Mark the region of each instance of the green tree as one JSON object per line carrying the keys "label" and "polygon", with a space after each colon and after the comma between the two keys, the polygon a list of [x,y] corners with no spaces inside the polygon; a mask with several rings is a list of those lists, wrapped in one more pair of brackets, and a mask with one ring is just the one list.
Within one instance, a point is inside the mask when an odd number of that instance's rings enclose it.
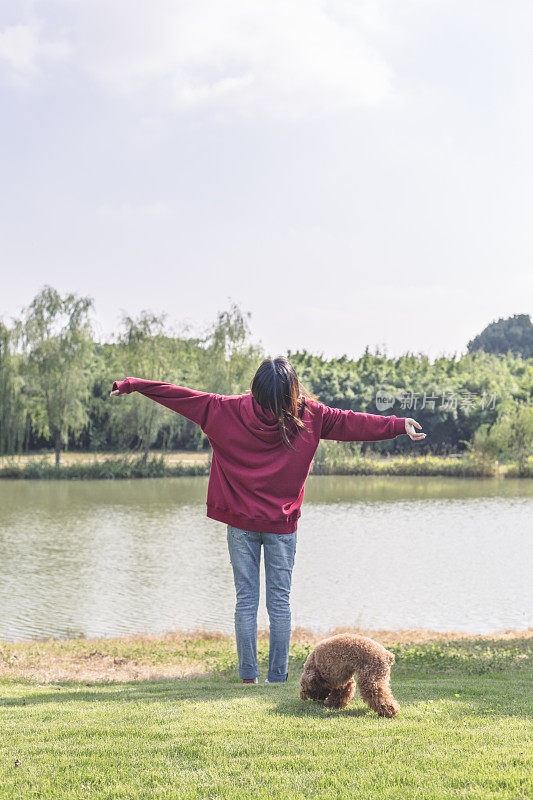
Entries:
{"label": "green tree", "polygon": [[[198,426],[135,394],[128,403],[109,403],[111,381],[132,375],[224,394],[238,394],[249,389],[250,381],[264,353],[252,340],[248,315],[234,303],[218,313],[213,325],[199,336],[184,327],[176,334],[169,330],[165,317],[144,312],[137,318],[125,317],[118,338],[94,344],[89,374],[73,389],[67,410],[72,423],[64,429],[63,438],[78,431],[70,444],[89,450],[140,448],[146,457],[150,449],[201,449],[209,443]],[[483,425],[486,432],[499,422],[492,436],[503,430],[501,421],[508,408],[533,404],[533,358],[524,358],[505,349],[504,355],[475,351],[459,357],[439,357],[432,361],[424,354],[407,353],[394,359],[368,349],[360,358],[341,357],[329,359],[305,351],[287,352],[305,386],[328,405],[372,413],[390,413],[418,418],[428,435],[423,450],[438,452],[461,451]],[[54,290],[48,287],[27,311],[25,347],[17,339],[17,330],[0,326],[0,451],[37,447],[37,436],[50,435],[56,444],[58,425],[53,424],[60,401],[49,393],[63,380],[71,380],[61,358],[67,359],[65,336],[73,342],[68,310]],[[390,441],[362,444],[361,451],[402,452],[411,450],[405,436]],[[394,398],[394,405],[384,412],[377,406],[376,397],[383,392]],[[72,345],[70,355],[75,359],[81,353]],[[45,311],[46,302],[59,308]],[[79,326],[83,312],[77,309]]]}
{"label": "green tree", "polygon": [[[127,315],[123,317],[122,330],[119,335],[115,379],[129,376],[140,377],[144,379],[180,383],[174,379],[177,354],[174,339],[169,337],[166,322],[166,314],[158,315],[148,311],[142,311],[137,318]],[[114,404],[110,413],[110,423],[121,430],[125,441],[136,442],[136,446],[142,450],[144,463],[147,460],[151,444],[155,441],[168,416],[168,412],[162,405],[149,401],[140,394],[134,393],[127,408],[122,404]]]}
{"label": "green tree", "polygon": [[69,434],[77,435],[81,432],[87,420],[87,402],[90,390],[90,381],[93,346],[92,326],[90,316],[93,306],[93,299],[69,294],[62,297],[53,287],[45,286],[24,311],[24,315],[17,326],[25,359],[24,367],[27,398],[32,427],[40,435],[51,437],[55,452],[55,464],[59,466],[62,445],[68,442]]}
{"label": "green tree", "polygon": [[516,460],[518,467],[519,473],[525,473],[529,457],[533,455],[533,406],[515,403],[508,405],[499,418],[493,426],[483,425],[474,434],[472,450],[480,454],[505,461]]}
{"label": "green tree", "polygon": [[255,370],[264,353],[260,347],[252,343],[249,325],[250,313],[244,313],[236,303],[232,303],[229,310],[219,312],[215,323],[204,339],[205,346],[202,356],[202,371],[205,383],[205,390],[228,395],[237,394],[248,390]]}
{"label": "green tree", "polygon": [[28,416],[24,393],[24,381],[21,373],[22,357],[16,350],[16,329],[10,329],[0,321],[0,454],[13,453],[21,449],[24,443]]}
{"label": "green tree", "polygon": [[533,357],[533,325],[528,314],[518,314],[508,318],[502,318],[489,324],[484,330],[468,343],[467,348],[469,352],[481,350],[487,353],[504,354],[510,351],[516,355],[521,355],[525,358]]}
{"label": "green tree", "polygon": [[[178,336],[169,331],[165,315],[157,315],[144,310],[137,318],[124,316],[123,329],[119,336],[115,376],[134,376],[188,386],[196,389],[224,394],[240,393],[248,388],[261,351],[249,341],[248,315],[243,314],[237,305],[233,304],[228,311],[219,312],[215,324],[201,337],[192,337],[185,334]],[[143,460],[147,460],[151,446],[157,443],[164,449],[172,444],[200,449],[208,443],[200,428],[179,415],[170,415],[165,408],[136,394],[126,408],[123,404],[114,404],[108,420],[122,446],[137,447],[143,451]]]}

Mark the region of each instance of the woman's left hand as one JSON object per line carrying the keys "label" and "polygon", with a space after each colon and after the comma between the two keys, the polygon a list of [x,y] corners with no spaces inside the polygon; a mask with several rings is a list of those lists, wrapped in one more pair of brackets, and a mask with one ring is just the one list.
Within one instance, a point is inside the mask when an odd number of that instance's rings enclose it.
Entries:
{"label": "woman's left hand", "polygon": [[423,440],[426,436],[426,434],[422,432],[419,433],[415,430],[417,429],[421,430],[421,425],[415,420],[411,418],[405,418],[405,431],[408,436],[414,441]]}

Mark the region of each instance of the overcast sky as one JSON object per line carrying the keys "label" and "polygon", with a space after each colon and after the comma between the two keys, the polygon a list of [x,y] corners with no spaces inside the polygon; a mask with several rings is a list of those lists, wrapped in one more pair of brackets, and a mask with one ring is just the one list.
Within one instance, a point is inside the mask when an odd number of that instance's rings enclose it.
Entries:
{"label": "overcast sky", "polygon": [[468,340],[494,318],[532,311],[533,285],[533,64],[531,56],[533,5],[529,0],[349,0],[135,0],[3,0],[0,10],[0,216],[1,318],[15,316],[43,285],[94,297],[101,337],[118,330],[122,311],[167,311],[170,320],[204,327],[232,300],[251,313],[252,332],[271,354],[304,347],[318,353],[359,355],[366,345],[386,347],[391,355],[411,350],[437,354],[463,351]]}

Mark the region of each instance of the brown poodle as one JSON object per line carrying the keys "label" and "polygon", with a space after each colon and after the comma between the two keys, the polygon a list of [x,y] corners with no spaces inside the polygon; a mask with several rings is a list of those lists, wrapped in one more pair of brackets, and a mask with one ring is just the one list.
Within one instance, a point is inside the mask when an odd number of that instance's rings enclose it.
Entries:
{"label": "brown poodle", "polygon": [[377,642],[369,638],[354,634],[344,633],[327,638],[319,642],[306,660],[300,682],[300,697],[304,700],[308,699],[324,701],[324,705],[330,708],[345,708],[353,698],[355,691],[354,673],[357,677],[357,685],[363,701],[380,716],[391,717],[399,713],[399,707],[390,689],[390,668],[395,660],[394,655]]}

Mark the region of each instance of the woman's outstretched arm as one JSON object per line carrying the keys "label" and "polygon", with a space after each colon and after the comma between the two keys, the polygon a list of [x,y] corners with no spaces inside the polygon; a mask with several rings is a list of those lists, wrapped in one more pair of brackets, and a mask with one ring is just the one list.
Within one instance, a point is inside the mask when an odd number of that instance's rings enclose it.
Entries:
{"label": "woman's outstretched arm", "polygon": [[130,377],[114,382],[110,396],[116,396],[136,391],[144,395],[166,407],[180,414],[203,428],[207,421],[208,412],[211,404],[219,395],[198,391],[169,383]]}
{"label": "woman's outstretched arm", "polygon": [[414,419],[397,417],[393,415],[389,416],[376,415],[324,406],[322,424],[321,438],[340,441],[377,441],[391,439],[401,434],[408,434],[412,440],[420,440],[425,438],[426,434],[416,431],[421,429],[421,425]]}

